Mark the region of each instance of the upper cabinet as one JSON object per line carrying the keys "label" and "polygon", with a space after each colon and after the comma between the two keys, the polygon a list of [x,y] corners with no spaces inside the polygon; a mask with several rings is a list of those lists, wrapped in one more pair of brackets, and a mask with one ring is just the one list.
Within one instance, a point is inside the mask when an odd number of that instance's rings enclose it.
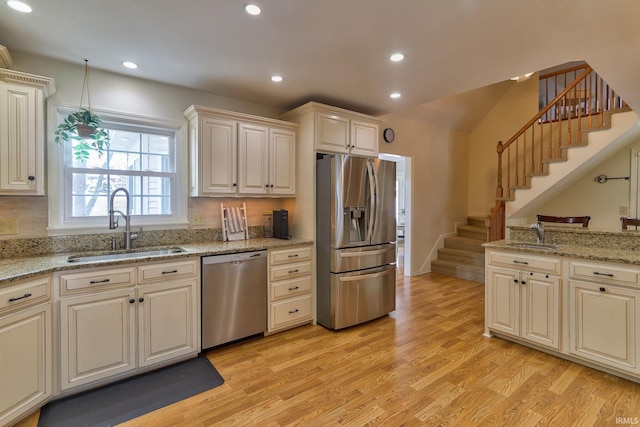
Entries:
{"label": "upper cabinet", "polygon": [[44,106],[45,100],[56,91],[53,79],[0,68],[0,195],[44,195],[44,147],[45,135],[44,118],[45,110]]}
{"label": "upper cabinet", "polygon": [[193,105],[183,113],[189,121],[190,157],[191,169],[191,196],[264,196],[283,197],[295,195],[295,150],[297,125],[289,122]]}
{"label": "upper cabinet", "polygon": [[314,102],[310,102],[284,114],[282,119],[298,122],[302,127],[313,130],[304,133],[309,135],[313,138],[315,151],[326,153],[340,153],[374,157],[378,156],[379,126],[380,120],[374,117],[351,111]]}

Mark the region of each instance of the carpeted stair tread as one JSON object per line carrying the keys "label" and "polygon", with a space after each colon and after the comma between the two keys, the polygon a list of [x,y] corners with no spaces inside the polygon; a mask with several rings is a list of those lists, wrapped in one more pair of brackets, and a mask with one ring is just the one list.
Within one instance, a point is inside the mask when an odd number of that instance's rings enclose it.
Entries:
{"label": "carpeted stair tread", "polygon": [[455,236],[444,238],[444,247],[449,248],[474,251],[484,253],[484,249],[482,246],[483,241],[476,239],[469,238],[465,237]]}
{"label": "carpeted stair tread", "polygon": [[441,274],[467,280],[484,283],[485,279],[484,266],[481,267],[440,260],[434,260],[431,264],[431,268],[432,272],[440,273]]}
{"label": "carpeted stair tread", "polygon": [[438,249],[438,259],[444,261],[464,263],[470,265],[480,266],[480,267],[484,266],[485,261],[485,257],[483,252],[449,248],[444,248]]}

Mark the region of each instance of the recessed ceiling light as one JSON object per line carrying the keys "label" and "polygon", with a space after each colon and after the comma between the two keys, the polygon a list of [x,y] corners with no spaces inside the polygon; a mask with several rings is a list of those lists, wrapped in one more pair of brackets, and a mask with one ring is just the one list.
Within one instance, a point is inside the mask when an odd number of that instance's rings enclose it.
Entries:
{"label": "recessed ceiling light", "polygon": [[390,94],[390,98],[395,99],[400,98],[401,96],[401,94],[397,92],[393,92],[395,93]]}
{"label": "recessed ceiling light", "polygon": [[21,1],[15,0],[7,0],[6,3],[9,7],[17,11],[24,13],[31,13],[33,10],[29,5]]}
{"label": "recessed ceiling light", "polygon": [[246,12],[252,15],[259,15],[261,12],[261,10],[259,6],[252,4],[250,4],[245,7]]}
{"label": "recessed ceiling light", "polygon": [[390,56],[390,60],[394,62],[398,62],[403,60],[404,58],[404,54],[397,52],[399,53],[395,53]]}
{"label": "recessed ceiling light", "polygon": [[138,65],[136,63],[128,61],[123,61],[122,64],[125,67],[130,69],[134,69],[138,68]]}
{"label": "recessed ceiling light", "polygon": [[279,75],[275,75],[271,77],[271,80],[274,82],[281,82],[283,81],[283,77]]}

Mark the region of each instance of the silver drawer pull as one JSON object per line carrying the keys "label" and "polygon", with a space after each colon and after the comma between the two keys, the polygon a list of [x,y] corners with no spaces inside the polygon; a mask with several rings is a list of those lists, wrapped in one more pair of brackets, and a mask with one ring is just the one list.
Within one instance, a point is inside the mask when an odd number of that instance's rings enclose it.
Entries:
{"label": "silver drawer pull", "polygon": [[291,287],[287,289],[290,291],[291,291],[299,289],[299,286],[294,286],[296,287]]}
{"label": "silver drawer pull", "polygon": [[170,271],[162,271],[162,274],[171,274],[176,273],[179,271],[177,270],[172,270]]}
{"label": "silver drawer pull", "polygon": [[9,302],[12,302],[27,298],[32,296],[32,294],[31,293],[27,293],[20,297],[13,297],[9,299]]}
{"label": "silver drawer pull", "polygon": [[289,274],[294,273],[296,273],[300,271],[297,269],[294,270],[289,270],[288,272]]}
{"label": "silver drawer pull", "polygon": [[293,314],[299,312],[299,309],[293,309],[295,310],[291,310],[290,309],[289,314]]}
{"label": "silver drawer pull", "polygon": [[513,260],[513,263],[525,265],[528,265],[528,262],[525,261]]}
{"label": "silver drawer pull", "polygon": [[109,278],[102,280],[94,280],[90,281],[90,284],[92,284],[107,283],[111,280]]}
{"label": "silver drawer pull", "polygon": [[300,256],[297,254],[292,254],[288,255],[288,258],[294,258]]}
{"label": "silver drawer pull", "polygon": [[595,275],[610,277],[612,277],[613,279],[614,275],[610,273],[602,273],[595,271],[592,273]]}

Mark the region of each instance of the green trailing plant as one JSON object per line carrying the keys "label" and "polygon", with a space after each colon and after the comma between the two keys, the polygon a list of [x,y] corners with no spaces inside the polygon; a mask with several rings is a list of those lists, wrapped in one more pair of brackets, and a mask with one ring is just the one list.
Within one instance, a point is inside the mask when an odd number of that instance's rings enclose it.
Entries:
{"label": "green trailing plant", "polygon": [[[90,151],[96,151],[100,157],[108,147],[110,142],[110,138],[107,131],[101,127],[101,120],[99,116],[91,113],[91,102],[89,90],[89,75],[88,60],[85,59],[84,81],[80,101],[80,110],[70,114],[65,118],[64,122],[59,124],[54,134],[55,138],[55,142],[59,145],[71,142],[74,158],[84,164],[90,155]],[[87,94],[88,108],[82,108],[85,90]]]}
{"label": "green trailing plant", "polygon": [[90,151],[95,150],[101,156],[108,147],[110,142],[108,132],[101,127],[101,121],[100,117],[91,113],[88,109],[82,108],[78,111],[70,114],[65,118],[64,122],[60,124],[55,132],[55,142],[58,144],[69,143],[73,143],[73,154],[75,159],[84,163],[89,157]]}

